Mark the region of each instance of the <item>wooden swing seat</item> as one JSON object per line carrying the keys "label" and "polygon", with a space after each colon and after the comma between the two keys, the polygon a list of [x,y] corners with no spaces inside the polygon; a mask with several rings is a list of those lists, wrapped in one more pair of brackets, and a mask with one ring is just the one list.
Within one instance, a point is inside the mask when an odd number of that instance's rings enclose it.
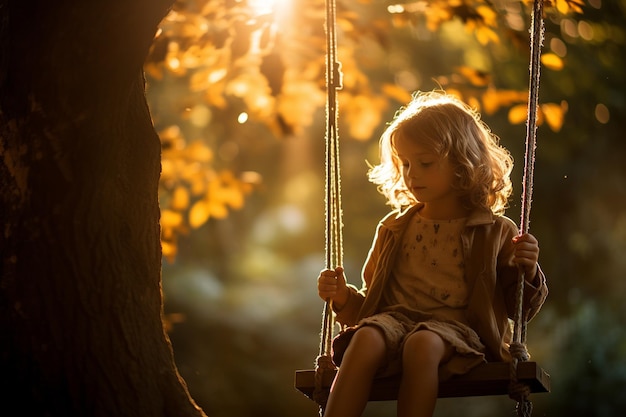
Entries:
{"label": "wooden swing seat", "polygon": [[[466,374],[454,377],[440,384],[438,397],[442,398],[499,395],[508,395],[510,376],[510,364],[503,362],[493,362],[479,365]],[[550,392],[550,375],[535,362],[528,361],[518,363],[517,376],[519,381],[528,385],[532,393]],[[375,380],[370,394],[369,401],[385,401],[396,400],[400,382],[400,377],[379,378]],[[315,388],[315,370],[298,370],[295,374],[295,388],[313,400],[313,392]],[[337,371],[328,371],[323,375],[322,389],[329,390]]]}

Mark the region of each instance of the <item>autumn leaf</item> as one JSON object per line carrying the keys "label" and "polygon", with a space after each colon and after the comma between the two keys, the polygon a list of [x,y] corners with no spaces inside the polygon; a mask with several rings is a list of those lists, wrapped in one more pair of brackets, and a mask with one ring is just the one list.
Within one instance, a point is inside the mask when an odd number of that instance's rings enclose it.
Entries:
{"label": "autumn leaf", "polygon": [[452,14],[448,7],[443,7],[438,4],[430,4],[430,6],[426,9],[424,13],[427,19],[427,26],[430,31],[435,32],[443,22],[451,20]]}
{"label": "autumn leaf", "polygon": [[495,89],[489,87],[484,93],[482,97],[482,102],[485,113],[489,115],[493,114],[499,110],[500,106],[500,102],[498,98],[498,94]]}
{"label": "autumn leaf", "polygon": [[172,197],[170,201],[170,205],[171,209],[176,210],[186,210],[189,206],[190,200],[189,196],[189,192],[187,188],[181,185],[177,186],[172,194]]}
{"label": "autumn leaf", "polygon": [[480,25],[482,26],[477,27],[474,33],[475,33],[476,38],[481,45],[486,45],[490,42],[497,43],[500,41],[499,37],[495,31],[488,27]]}
{"label": "autumn leaf", "polygon": [[565,101],[563,104],[547,103],[541,105],[540,108],[542,112],[546,122],[552,131],[559,132],[563,126],[565,115],[567,108]]}
{"label": "autumn leaf", "polygon": [[457,72],[469,81],[472,85],[479,86],[484,86],[488,85],[491,80],[491,78],[489,74],[466,66],[456,67]]}
{"label": "autumn leaf", "polygon": [[182,215],[178,212],[173,210],[167,209],[163,209],[161,212],[161,226],[165,228],[175,228],[182,224],[183,219]]}
{"label": "autumn leaf", "polygon": [[161,242],[162,256],[170,262],[174,262],[175,259],[177,254],[177,246],[176,242],[172,242],[165,240],[162,239]]}
{"label": "autumn leaf", "polygon": [[228,215],[228,210],[226,206],[226,205],[219,201],[210,201],[208,204],[208,208],[210,216],[217,219],[223,219],[227,217]]}
{"label": "autumn leaf", "polygon": [[445,92],[448,94],[453,96],[460,100],[463,100],[463,95],[458,89],[452,88],[447,88]]}
{"label": "autumn leaf", "polygon": [[516,103],[526,103],[528,98],[528,91],[508,90],[498,90],[494,88],[488,88],[485,92],[482,97],[483,106],[487,114],[493,114],[501,108],[511,106]]}
{"label": "autumn leaf", "polygon": [[193,228],[197,228],[201,226],[206,223],[210,216],[211,212],[211,206],[204,200],[199,200],[193,204],[189,212],[189,225]]}
{"label": "autumn leaf", "polygon": [[486,25],[494,27],[497,26],[497,13],[492,8],[485,5],[481,5],[476,8],[476,12],[482,17],[483,21]]}
{"label": "autumn leaf", "polygon": [[547,68],[557,71],[563,69],[564,65],[563,61],[560,57],[553,53],[547,53],[542,55],[541,60],[542,64]]}
{"label": "autumn leaf", "polygon": [[559,12],[564,15],[568,14],[571,12],[579,13],[583,13],[582,7],[584,4],[582,0],[556,0],[556,7]]}
{"label": "autumn leaf", "polygon": [[510,123],[515,124],[519,124],[524,123],[527,119],[527,105],[523,104],[519,104],[514,106],[510,108],[508,115],[508,119]]}
{"label": "autumn leaf", "polygon": [[375,129],[380,126],[382,110],[387,106],[387,102],[384,98],[363,94],[353,96],[342,95],[342,103],[344,103],[342,110],[343,117],[352,137],[359,140],[366,140],[370,139]]}
{"label": "autumn leaf", "polygon": [[207,104],[215,107],[219,109],[223,109],[227,107],[227,101],[224,96],[224,92],[226,84],[225,80],[212,84],[210,88],[207,88],[204,94],[204,99]]}
{"label": "autumn leaf", "polygon": [[243,193],[244,187],[242,187],[243,183],[239,180],[229,171],[222,171],[216,180],[212,181],[209,188],[209,192],[211,195],[207,196],[213,201],[219,201],[226,205],[230,206],[231,208],[238,209],[242,207],[244,203],[244,198]]}
{"label": "autumn leaf", "polygon": [[186,157],[191,161],[206,163],[210,162],[213,158],[213,152],[203,141],[197,140],[191,143],[186,147],[185,152]]}
{"label": "autumn leaf", "polygon": [[395,84],[386,83],[382,85],[382,92],[387,96],[391,98],[400,103],[404,104],[408,103],[411,99],[411,95],[408,91]]}
{"label": "autumn leaf", "polygon": [[305,127],[310,126],[313,122],[316,111],[325,103],[325,95],[314,82],[307,80],[298,80],[297,75],[290,71],[285,74],[286,82],[279,97],[276,110],[283,120],[297,132],[299,132]]}

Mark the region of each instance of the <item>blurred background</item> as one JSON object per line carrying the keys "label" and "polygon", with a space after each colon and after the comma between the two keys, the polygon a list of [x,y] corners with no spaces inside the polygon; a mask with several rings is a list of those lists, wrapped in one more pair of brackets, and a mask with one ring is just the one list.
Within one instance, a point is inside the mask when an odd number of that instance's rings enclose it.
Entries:
{"label": "blurred background", "polygon": [[[317,416],[317,405],[294,388],[294,370],[312,368],[318,352],[323,302],[317,297],[316,276],[324,266],[325,84],[324,0],[179,0],[162,24],[145,67],[150,108],[163,145],[160,197],[162,214],[163,274],[166,320],[178,367],[194,399],[210,417]],[[532,355],[551,375],[552,393],[531,395],[537,416],[616,416],[626,411],[626,306],[626,171],[623,160],[626,155],[626,0],[547,0],[534,197],[530,227],[541,243],[540,262],[549,280],[550,296],[538,317],[529,324],[528,345]],[[412,91],[443,88],[476,107],[516,160],[515,191],[507,215],[518,222],[523,162],[528,81],[530,9],[525,1],[501,0],[408,1],[337,1],[338,58],[342,62],[343,88],[339,93],[345,265],[349,282],[360,285],[360,271],[379,219],[388,212],[384,199],[366,179],[368,164],[378,162],[378,138],[398,108],[408,102]],[[465,416],[514,415],[514,402],[505,396],[439,400],[435,416]],[[395,416],[395,402],[368,404],[366,416]]]}

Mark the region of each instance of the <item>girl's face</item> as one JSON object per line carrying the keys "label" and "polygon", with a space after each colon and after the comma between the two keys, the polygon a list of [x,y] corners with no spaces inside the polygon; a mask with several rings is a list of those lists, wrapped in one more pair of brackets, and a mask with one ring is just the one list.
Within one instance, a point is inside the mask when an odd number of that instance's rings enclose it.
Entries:
{"label": "girl's face", "polygon": [[436,218],[441,219],[449,213],[457,213],[461,206],[457,192],[453,187],[454,169],[448,157],[443,158],[415,140],[399,134],[394,140],[394,145],[402,166],[402,173],[404,182],[407,188],[419,202],[424,203],[423,214],[427,212],[435,216],[441,216]]}

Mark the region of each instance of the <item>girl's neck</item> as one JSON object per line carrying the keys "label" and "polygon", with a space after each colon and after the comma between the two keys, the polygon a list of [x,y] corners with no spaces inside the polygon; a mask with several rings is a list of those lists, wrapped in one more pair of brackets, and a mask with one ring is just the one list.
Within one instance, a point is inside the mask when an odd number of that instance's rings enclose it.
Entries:
{"label": "girl's neck", "polygon": [[460,205],[449,205],[438,207],[440,206],[430,205],[425,203],[423,207],[419,211],[420,215],[426,219],[437,220],[450,220],[463,218],[469,216],[469,210],[465,209]]}

